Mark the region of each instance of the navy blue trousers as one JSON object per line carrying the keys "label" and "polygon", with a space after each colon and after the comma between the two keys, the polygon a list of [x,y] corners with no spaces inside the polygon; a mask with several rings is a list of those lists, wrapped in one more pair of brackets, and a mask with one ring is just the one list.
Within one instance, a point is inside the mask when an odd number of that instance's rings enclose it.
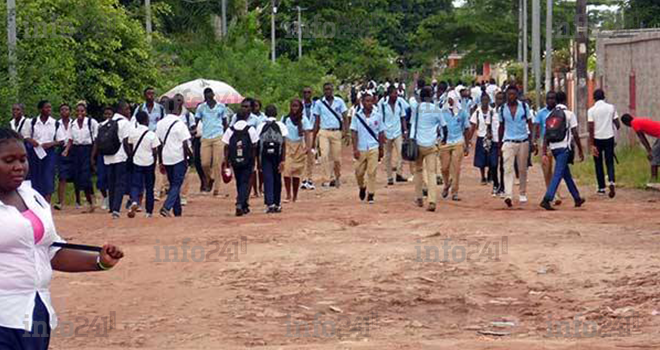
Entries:
{"label": "navy blue trousers", "polygon": [[50,325],[50,318],[47,310],[45,306],[38,295],[35,297],[35,307],[33,313],[33,321],[32,330],[28,332],[24,330],[13,329],[0,326],[0,350],[48,350],[51,332]]}

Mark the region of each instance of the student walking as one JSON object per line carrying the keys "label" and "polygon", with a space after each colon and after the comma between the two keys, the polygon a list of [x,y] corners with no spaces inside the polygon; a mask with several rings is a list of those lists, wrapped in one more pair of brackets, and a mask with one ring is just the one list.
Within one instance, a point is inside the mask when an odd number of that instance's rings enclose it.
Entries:
{"label": "student walking", "polygon": [[487,153],[488,175],[489,180],[492,181],[493,186],[492,191],[492,196],[495,197],[503,193],[502,187],[503,173],[500,173],[500,160],[501,156],[500,151],[499,126],[499,122],[498,107],[504,102],[504,94],[499,92],[494,94],[496,99],[495,105],[492,109],[493,113],[489,113],[486,120],[487,130],[485,145],[490,143],[490,147],[484,147]]}
{"label": "student walking", "polygon": [[54,178],[57,159],[56,148],[62,145],[66,137],[64,130],[61,126],[60,122],[51,117],[51,112],[52,108],[50,102],[43,100],[38,103],[38,108],[40,112],[38,117],[32,119],[30,123],[30,137],[26,140],[32,144],[33,152],[33,164],[31,164],[30,179],[32,183],[32,187],[38,192],[50,203],[52,193],[54,192]]}
{"label": "student walking", "polygon": [[408,133],[405,119],[406,115],[405,105],[399,97],[395,85],[390,85],[387,90],[387,95],[377,106],[378,113],[383,119],[385,130],[385,142],[384,146],[385,152],[385,162],[387,177],[387,183],[390,187],[395,182],[407,182],[407,179],[403,177],[403,164],[401,154],[402,143],[404,135]]}
{"label": "student walking", "polygon": [[130,186],[130,196],[131,206],[127,217],[134,218],[139,206],[140,195],[145,192],[145,200],[146,218],[152,217],[154,206],[154,198],[155,168],[157,160],[159,147],[161,143],[155,132],[149,129],[149,115],[145,111],[141,111],[136,114],[135,118],[138,123],[138,127],[132,130],[129,136],[128,141],[132,149],[133,174]]}
{"label": "student walking", "polygon": [[339,97],[334,95],[334,86],[330,83],[324,83],[324,97],[315,103],[314,109],[314,113],[316,120],[314,129],[319,138],[319,143],[325,178],[324,187],[340,187],[341,167],[341,159],[342,137],[347,134],[348,126],[346,112],[348,110],[343,100]]}
{"label": "student walking", "polygon": [[[536,115],[533,122],[536,124],[536,132],[537,138],[540,138],[542,143],[545,137],[545,126],[547,118],[556,107],[557,106],[556,95],[555,91],[549,91],[546,95],[546,107],[540,110]],[[554,168],[553,161],[553,157],[547,156],[547,162],[542,162],[542,170],[544,177],[546,189],[549,187],[553,177]],[[559,188],[558,186],[554,200],[554,205],[560,205],[562,202],[562,197]]]}
{"label": "student walking", "polygon": [[96,173],[97,177],[96,183],[96,187],[101,194],[101,210],[110,210],[108,191],[108,173],[107,168],[104,162],[104,156],[98,150],[98,131],[111,120],[114,114],[114,109],[110,106],[105,106],[103,110],[103,121],[98,126],[97,133],[92,151],[92,156],[93,162],[92,167],[92,171]]}
{"label": "student walking", "polygon": [[507,104],[502,106],[499,115],[500,119],[499,138],[503,141],[501,146],[503,155],[504,167],[505,203],[508,207],[512,207],[513,189],[515,172],[514,165],[517,159],[519,166],[520,179],[519,190],[519,201],[522,205],[527,202],[527,165],[530,149],[528,130],[533,130],[531,124],[532,120],[529,115],[529,107],[524,103],[518,100],[518,88],[514,85],[510,85],[507,89]]}
{"label": "student walking", "polygon": [[244,100],[237,114],[238,121],[223,134],[222,140],[225,145],[225,157],[231,165],[234,173],[237,191],[235,216],[243,216],[250,212],[249,206],[250,178],[254,170],[254,164],[256,156],[256,146],[259,141],[259,136],[256,129],[247,124],[247,120],[251,112],[251,105],[249,101]]}
{"label": "student walking", "polygon": [[31,119],[26,117],[24,114],[24,107],[22,103],[17,103],[12,106],[12,118],[10,121],[10,128],[19,134],[24,138],[30,138],[30,127]]}
{"label": "student walking", "polygon": [[[470,106],[464,98],[463,106],[458,113],[455,114],[452,107],[455,102],[451,97],[448,101],[449,107],[442,110],[442,115],[447,129],[447,133],[443,143],[439,148],[440,155],[442,176],[444,180],[444,187],[442,193],[442,198],[447,198],[451,188],[452,198],[453,201],[460,201],[459,192],[461,166],[463,157],[467,156],[469,147],[469,140],[470,132],[469,128]],[[464,93],[468,91],[465,88]]]}
{"label": "student walking", "polygon": [[413,113],[411,117],[411,125],[410,138],[414,139],[418,147],[418,156],[415,162],[415,173],[414,178],[416,198],[416,203],[418,207],[423,207],[423,183],[422,174],[426,171],[427,177],[426,181],[428,190],[428,205],[427,210],[432,212],[436,210],[437,196],[436,167],[437,165],[438,139],[442,138],[441,145],[446,144],[448,132],[446,123],[441,110],[433,103],[433,91],[431,87],[425,87],[421,90],[420,99],[422,102],[413,107]]}
{"label": "student walking", "polygon": [[214,196],[219,195],[219,181],[216,185],[216,180],[221,180],[221,165],[223,161],[223,151],[224,145],[222,141],[223,134],[227,127],[226,113],[227,109],[224,104],[216,102],[212,88],[207,88],[204,90],[205,102],[197,107],[195,118],[202,123],[202,129],[201,150],[202,164],[205,176],[208,182],[207,192],[213,191]]}
{"label": "student walking", "polygon": [[[58,196],[58,202],[52,206],[53,208],[60,211],[63,207],[67,183],[73,182],[74,175],[72,171],[72,158],[64,152],[64,147],[58,146],[56,149],[57,158],[56,162],[56,166],[58,177],[58,186],[57,190]],[[68,143],[70,135],[70,129],[73,122],[70,117],[71,109],[67,103],[62,103],[59,108],[60,117],[59,124],[65,134],[62,146],[66,146]],[[76,192],[76,209],[80,209],[80,201],[79,192]]]}
{"label": "student walking", "polygon": [[286,152],[287,146],[285,139],[288,135],[288,129],[283,123],[276,121],[277,109],[273,104],[266,107],[266,114],[267,118],[257,127],[257,133],[259,136],[259,151],[258,156],[261,170],[263,174],[264,193],[266,209],[266,213],[277,213],[281,212],[282,173],[286,158]]}
{"label": "student walking", "polygon": [[93,195],[92,176],[92,156],[94,142],[98,134],[99,123],[92,118],[87,117],[87,110],[86,103],[82,101],[76,105],[76,120],[74,120],[69,130],[69,136],[67,144],[63,154],[71,159],[71,172],[73,176],[74,188],[76,192],[84,191],[88,206],[86,213],[92,213],[95,208]]}
{"label": "student walking", "polygon": [[605,92],[601,89],[594,90],[595,105],[588,110],[588,116],[589,146],[594,159],[596,176],[598,187],[597,193],[604,196],[606,189],[605,176],[603,166],[604,159],[607,169],[609,185],[609,197],[614,198],[616,193],[614,156],[615,140],[615,126],[617,131],[620,127],[616,109],[614,105],[610,104],[605,101]]}
{"label": "student walking", "polygon": [[[305,141],[306,146],[309,150],[306,154],[306,158],[304,174],[304,178],[301,187],[307,190],[315,190],[315,186],[313,180],[313,172],[317,148],[317,134],[313,130],[316,120],[314,113],[315,103],[312,97],[312,89],[309,87],[305,87],[302,92],[303,98],[302,104],[303,106],[303,114],[312,127],[310,134],[311,138],[309,142]],[[294,192],[297,194],[297,187]],[[291,141],[289,137],[288,141]]]}
{"label": "student walking", "polygon": [[[286,201],[291,201],[296,202],[300,185],[300,179],[303,175],[303,170],[307,170],[309,159],[313,146],[312,140],[313,126],[311,122],[303,112],[305,104],[296,98],[291,101],[289,115],[282,118],[287,129],[286,142],[286,153],[284,169],[283,173],[286,191]],[[308,186],[307,189],[313,189]],[[305,188],[303,184],[302,188]]]}
{"label": "student walking", "polygon": [[575,202],[575,207],[580,207],[585,203],[585,199],[581,198],[577,187],[572,177],[570,170],[570,164],[573,164],[574,152],[574,144],[578,149],[579,161],[584,161],[584,155],[578,132],[578,123],[576,115],[567,109],[566,104],[567,98],[565,92],[561,91],[556,93],[557,106],[553,110],[546,120],[546,127],[543,148],[543,162],[548,162],[547,148],[549,147],[555,160],[555,168],[552,180],[540,205],[542,207],[547,210],[554,210],[550,202],[555,199],[555,193],[559,184],[563,179]]}
{"label": "student walking", "polygon": [[181,191],[188,165],[187,159],[192,155],[189,144],[191,136],[188,127],[181,121],[180,116],[183,106],[182,101],[176,99],[168,100],[168,105],[166,109],[167,115],[157,123],[156,133],[161,144],[159,152],[160,171],[166,173],[169,184],[169,190],[165,201],[160,211],[160,215],[164,217],[171,217],[171,210],[176,218],[182,216]]}
{"label": "student walking", "polygon": [[[386,126],[384,125],[383,116],[374,105],[374,97],[366,94],[363,98],[363,108],[352,118],[350,127],[352,135],[353,155],[356,161],[355,166],[355,172],[359,190],[359,197],[361,201],[367,200],[369,204],[373,204],[375,195],[377,170],[378,164],[383,156],[384,150]],[[391,92],[396,95],[396,91],[392,88]]]}
{"label": "student walking", "polygon": [[130,105],[124,101],[120,101],[117,105],[115,114],[106,124],[100,127],[97,139],[97,149],[104,157],[103,161],[106,166],[107,172],[109,203],[110,210],[113,219],[118,219],[120,215],[121,206],[128,182],[128,175],[127,162],[130,151],[130,147],[128,144],[128,138],[132,128],[128,118],[130,117]]}
{"label": "student walking", "polygon": [[477,138],[475,143],[474,158],[473,165],[480,170],[481,180],[481,185],[488,185],[488,179],[486,169],[489,164],[489,154],[490,146],[486,147],[486,143],[490,142],[487,137],[489,128],[495,111],[490,106],[490,100],[487,94],[483,94],[480,98],[481,105],[475,111],[470,118],[470,123],[471,125],[470,136],[466,139],[471,140],[476,130]]}
{"label": "student walking", "polygon": [[[640,141],[647,152],[647,157],[650,162],[651,168],[651,182],[658,183],[658,168],[660,165],[660,123],[647,118],[633,117],[629,114],[624,114],[621,118],[622,123],[628,127],[631,127],[636,133]],[[657,138],[656,139],[655,143],[651,146],[646,136],[647,135]]]}
{"label": "student walking", "polygon": [[148,87],[144,89],[143,94],[145,102],[139,105],[139,107],[135,109],[132,117],[134,120],[138,112],[147,112],[149,121],[148,125],[151,131],[155,131],[157,123],[160,119],[164,118],[165,114],[164,106],[156,102],[155,101],[155,89],[152,87]]}

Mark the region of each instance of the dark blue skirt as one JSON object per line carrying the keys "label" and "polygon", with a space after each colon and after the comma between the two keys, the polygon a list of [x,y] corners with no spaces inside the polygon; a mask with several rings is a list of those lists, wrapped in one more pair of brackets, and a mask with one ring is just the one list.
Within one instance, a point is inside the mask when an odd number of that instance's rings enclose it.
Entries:
{"label": "dark blue skirt", "polygon": [[485,149],[483,144],[484,138],[482,137],[478,137],[476,141],[475,147],[474,158],[474,166],[478,168],[484,168],[488,165],[487,160],[488,162],[488,155]]}
{"label": "dark blue skirt", "polygon": [[92,145],[73,145],[70,152],[70,156],[72,164],[71,168],[73,177],[74,186],[76,190],[92,190],[92,183],[91,158],[92,149]]}
{"label": "dark blue skirt", "polygon": [[54,191],[54,183],[57,154],[53,148],[46,150],[47,156],[42,159],[39,159],[33,149],[31,152],[32,154],[33,164],[30,164],[30,168],[29,177],[33,188],[43,196],[50,196]]}
{"label": "dark blue skirt", "polygon": [[48,350],[51,332],[50,325],[50,319],[48,311],[38,295],[35,297],[35,307],[33,313],[33,323],[31,333],[24,330],[13,329],[0,326],[0,350]]}
{"label": "dark blue skirt", "polygon": [[104,163],[103,156],[99,154],[96,158],[96,173],[97,177],[96,184],[97,189],[104,191],[108,190],[107,167]]}
{"label": "dark blue skirt", "polygon": [[57,169],[58,179],[60,180],[64,180],[68,182],[73,182],[74,178],[73,165],[73,158],[71,154],[65,158],[62,154],[62,150],[57,150],[57,166],[56,164]]}

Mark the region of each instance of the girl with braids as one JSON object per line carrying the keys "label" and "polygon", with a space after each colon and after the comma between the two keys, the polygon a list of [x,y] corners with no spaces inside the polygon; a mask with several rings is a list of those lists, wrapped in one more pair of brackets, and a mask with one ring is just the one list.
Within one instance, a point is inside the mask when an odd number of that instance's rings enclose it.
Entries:
{"label": "girl with braids", "polygon": [[108,270],[115,266],[123,256],[123,252],[114,245],[105,244],[99,254],[59,248],[50,246],[55,242],[64,242],[55,229],[50,206],[43,196],[33,189],[29,182],[24,182],[29,169],[26,150],[21,135],[9,129],[0,128],[0,226],[4,228],[0,233],[0,311],[0,350],[43,350],[48,349],[51,331],[57,326],[57,320],[52,306],[49,288],[53,270],[65,272],[82,272]]}

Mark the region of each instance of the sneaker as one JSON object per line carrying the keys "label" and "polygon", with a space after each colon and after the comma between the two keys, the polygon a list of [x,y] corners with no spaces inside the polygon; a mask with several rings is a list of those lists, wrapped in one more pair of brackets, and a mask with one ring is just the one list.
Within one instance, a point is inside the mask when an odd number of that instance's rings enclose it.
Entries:
{"label": "sneaker", "polygon": [[553,211],[556,209],[554,208],[553,208],[550,202],[544,199],[540,204],[540,207],[544,208],[544,209],[549,211]]}
{"label": "sneaker", "polygon": [[76,203],[75,205],[75,209],[78,210],[80,210],[82,207],[81,203]]}
{"label": "sneaker", "polygon": [[366,197],[366,188],[360,188],[359,191],[359,197],[361,201],[364,201]]}
{"label": "sneaker", "polygon": [[130,205],[130,209],[127,215],[130,218],[134,218],[136,214],[138,207],[139,207],[137,203],[135,202],[134,202]]}
{"label": "sneaker", "polygon": [[388,178],[387,185],[390,186],[394,185],[394,179],[392,178]]}
{"label": "sneaker", "polygon": [[62,210],[62,205],[61,203],[57,203],[53,205],[53,208],[57,210]]}
{"label": "sneaker", "polygon": [[616,194],[615,189],[615,184],[613,183],[612,182],[609,186],[609,195],[608,193],[609,198],[614,198]]}
{"label": "sneaker", "polygon": [[120,213],[118,212],[112,212],[112,219],[119,219],[120,217]]}
{"label": "sneaker", "polygon": [[151,213],[146,213],[145,216],[145,218],[152,218],[153,216],[153,214]]}
{"label": "sneaker", "polygon": [[159,212],[162,217],[170,217],[172,216],[170,212],[163,207],[163,208],[160,209],[160,212]]}
{"label": "sneaker", "polygon": [[505,203],[509,209],[510,208],[512,207],[512,202],[511,198],[507,198],[505,199]]}
{"label": "sneaker", "polygon": [[187,198],[181,198],[181,206],[187,206],[188,203]]}
{"label": "sneaker", "polygon": [[520,195],[519,197],[519,201],[522,205],[523,204],[528,202],[528,200],[527,196],[523,195]]}
{"label": "sneaker", "polygon": [[301,189],[303,190],[307,190],[308,188],[308,184],[307,180],[303,180],[300,186]]}
{"label": "sneaker", "polygon": [[423,207],[423,200],[422,198],[418,198],[415,200],[415,204],[419,207]]}
{"label": "sneaker", "polygon": [[368,198],[367,199],[369,204],[374,204],[375,200],[374,202],[374,194],[368,194]]}
{"label": "sneaker", "polygon": [[606,190],[604,188],[602,189],[598,189],[597,191],[597,195],[602,196],[604,196],[606,194]]}
{"label": "sneaker", "polygon": [[307,189],[310,190],[315,190],[315,186],[311,180],[310,179],[307,183]]}
{"label": "sneaker", "polygon": [[103,210],[107,210],[109,205],[109,198],[105,197],[106,198],[103,198],[101,206],[102,211]]}
{"label": "sneaker", "polygon": [[247,208],[243,208],[243,214],[247,215],[248,214],[252,211],[248,208],[250,207],[245,207]]}
{"label": "sneaker", "polygon": [[272,204],[271,206],[267,206],[265,210],[263,211],[267,214],[274,213],[274,207]]}
{"label": "sneaker", "polygon": [[406,182],[409,180],[401,175],[397,174],[396,177],[396,182]]}
{"label": "sneaker", "polygon": [[498,193],[498,192],[496,188],[493,188],[492,192],[491,196],[492,194],[492,197],[497,197]]}
{"label": "sneaker", "polygon": [[238,207],[237,207],[235,211],[235,216],[239,217],[244,215],[242,214],[244,214],[242,208]]}
{"label": "sneaker", "polygon": [[575,203],[575,207],[579,207],[578,208],[582,206],[586,201],[587,200],[583,198],[579,198]]}
{"label": "sneaker", "polygon": [[503,190],[498,190],[497,195],[501,198],[505,198],[506,194]]}
{"label": "sneaker", "polygon": [[434,203],[429,203],[427,210],[427,211],[431,212],[435,212],[436,208],[436,204]]}
{"label": "sneaker", "polygon": [[277,213],[281,213],[282,211],[282,206],[280,205],[275,205],[274,208],[274,212]]}

